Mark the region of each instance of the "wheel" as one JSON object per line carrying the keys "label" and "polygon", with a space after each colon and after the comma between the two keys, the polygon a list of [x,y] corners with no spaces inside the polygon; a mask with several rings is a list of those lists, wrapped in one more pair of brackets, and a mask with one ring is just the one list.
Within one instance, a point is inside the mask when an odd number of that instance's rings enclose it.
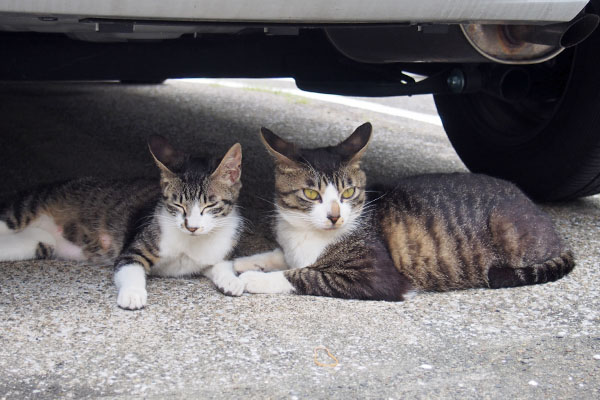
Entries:
{"label": "wheel", "polygon": [[[484,173],[513,181],[533,198],[540,201],[559,201],[600,193],[600,72],[600,32],[598,28],[590,37],[576,47],[563,51],[557,58],[541,64],[528,66],[530,75],[534,80],[526,97],[516,101],[509,102],[485,93],[434,96],[435,103],[450,141],[461,159],[471,171]],[[597,10],[588,10],[597,14],[600,0],[589,3]]]}

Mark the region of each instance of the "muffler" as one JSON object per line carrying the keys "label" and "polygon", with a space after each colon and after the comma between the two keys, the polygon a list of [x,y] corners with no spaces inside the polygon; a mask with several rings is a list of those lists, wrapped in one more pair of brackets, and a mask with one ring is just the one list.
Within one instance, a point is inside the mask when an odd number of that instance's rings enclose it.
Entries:
{"label": "muffler", "polygon": [[543,62],[556,56],[566,48],[574,46],[581,42],[591,35],[598,25],[600,17],[594,14],[583,14],[568,22],[545,25],[490,25],[474,24],[460,25],[466,38],[476,51],[488,59],[496,62],[508,64],[529,64]]}
{"label": "muffler", "polygon": [[576,45],[587,38],[597,27],[600,17],[593,14],[583,14],[569,22],[545,25],[522,25],[488,24],[384,26],[346,27],[325,27],[326,34],[333,45],[348,58],[362,63],[437,62],[452,62],[459,63],[492,61],[505,64],[534,64],[553,58],[566,48]]}

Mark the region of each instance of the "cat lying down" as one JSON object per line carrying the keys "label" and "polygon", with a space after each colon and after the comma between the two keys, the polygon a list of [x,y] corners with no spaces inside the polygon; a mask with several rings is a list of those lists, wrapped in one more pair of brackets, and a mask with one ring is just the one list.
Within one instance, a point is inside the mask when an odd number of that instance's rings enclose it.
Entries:
{"label": "cat lying down", "polygon": [[14,201],[0,208],[0,261],[54,258],[114,264],[119,307],[138,310],[147,303],[146,275],[179,276],[201,273],[210,278],[223,293],[234,296],[248,293],[291,293],[345,298],[399,301],[417,291],[440,291],[481,287],[502,288],[554,281],[569,273],[574,267],[573,254],[565,248],[550,219],[511,183],[477,174],[441,174],[417,176],[399,180],[394,187],[367,201],[366,176],[359,163],[371,138],[371,124],[365,123],[340,145],[314,149],[302,149],[263,128],[261,138],[275,160],[275,200],[277,216],[275,231],[280,248],[270,252],[226,261],[238,239],[242,224],[236,206],[241,186],[241,145],[234,144],[222,159],[206,160],[179,152],[160,136],[150,137],[149,147],[161,174],[160,180],[104,181],[87,178],[49,185],[18,195]]}
{"label": "cat lying down", "polygon": [[79,179],[38,188],[26,193],[21,193],[14,201],[0,209],[0,261],[56,258],[91,262],[97,264],[113,263],[115,267],[114,279],[118,290],[117,304],[124,309],[140,309],[147,303],[146,275],[177,276],[201,273],[210,278],[223,293],[241,296],[244,284],[233,272],[231,261],[224,261],[234,248],[241,230],[241,218],[235,208],[241,186],[240,178],[242,154],[240,144],[233,145],[222,159],[207,160],[181,153],[171,146],[165,138],[154,136],[149,139],[149,147],[161,174],[160,180],[104,181],[93,179]]}
{"label": "cat lying down", "polygon": [[270,252],[236,259],[233,266],[249,293],[292,293],[343,298],[398,301],[417,291],[441,291],[472,288],[500,288],[543,283],[557,280],[574,269],[574,256],[564,246],[549,217],[532,203],[517,187],[508,182],[482,175],[462,173],[424,175],[401,179],[390,189],[367,202],[366,177],[359,163],[371,138],[372,126],[367,122],[339,145],[315,149],[304,149],[284,140],[265,128],[261,130],[262,141],[275,160],[276,237],[280,248]]}

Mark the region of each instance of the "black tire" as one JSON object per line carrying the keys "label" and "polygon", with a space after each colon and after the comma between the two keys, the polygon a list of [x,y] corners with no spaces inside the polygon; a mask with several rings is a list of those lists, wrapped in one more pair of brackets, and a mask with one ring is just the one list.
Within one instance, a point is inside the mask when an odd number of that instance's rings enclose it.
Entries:
{"label": "black tire", "polygon": [[[559,201],[600,193],[600,29],[597,29],[589,38],[574,48],[564,51],[555,59],[539,65],[529,66],[532,76],[545,78],[533,85],[527,97],[518,101],[508,102],[484,93],[434,96],[437,108],[448,136],[458,155],[470,170],[503,178],[514,182],[537,201]],[[593,0],[590,7],[599,6],[600,0]],[[598,9],[589,11],[598,13]]]}

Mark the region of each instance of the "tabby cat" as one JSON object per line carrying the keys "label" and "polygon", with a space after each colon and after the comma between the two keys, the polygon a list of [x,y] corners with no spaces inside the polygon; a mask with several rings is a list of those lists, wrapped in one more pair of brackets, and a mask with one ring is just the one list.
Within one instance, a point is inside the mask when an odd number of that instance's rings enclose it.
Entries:
{"label": "tabby cat", "polygon": [[28,193],[23,193],[7,206],[0,208],[0,261],[55,258],[91,262],[97,264],[114,263],[115,271],[114,280],[118,289],[117,305],[126,309],[139,309],[147,305],[146,274],[165,276],[181,276],[200,272],[211,279],[223,293],[240,296],[244,286],[234,273],[231,261],[224,261],[235,245],[241,228],[241,219],[235,206],[241,187],[240,181],[242,152],[240,144],[233,145],[222,159],[207,160],[178,151],[162,136],[152,136],[148,143],[150,151],[160,171],[160,184],[157,180],[106,181],[84,178],[38,188]]}
{"label": "tabby cat", "polygon": [[265,128],[261,130],[262,141],[275,160],[276,237],[281,249],[234,260],[234,268],[250,293],[292,293],[343,298],[400,301],[415,291],[440,291],[481,287],[500,288],[542,283],[556,280],[570,272],[574,266],[573,254],[564,247],[549,218],[512,184],[498,179],[476,174],[441,174],[417,176],[403,179],[372,202],[366,202],[366,177],[359,163],[371,137],[371,124],[365,123],[340,145],[314,149],[303,149],[280,138]]}

